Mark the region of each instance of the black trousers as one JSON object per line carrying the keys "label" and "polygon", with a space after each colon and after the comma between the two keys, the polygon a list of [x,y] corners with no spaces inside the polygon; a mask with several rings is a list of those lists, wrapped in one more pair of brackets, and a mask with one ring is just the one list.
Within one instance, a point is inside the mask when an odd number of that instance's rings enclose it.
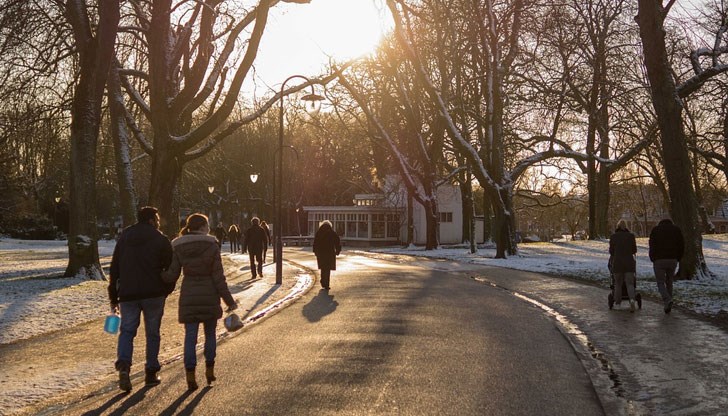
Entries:
{"label": "black trousers", "polygon": [[330,286],[330,278],[331,270],[329,269],[321,269],[320,275],[321,279],[321,286],[324,288],[329,288]]}
{"label": "black trousers", "polygon": [[[250,264],[250,270],[254,279],[259,273],[262,277],[263,271],[262,272],[263,265],[262,256],[262,252],[252,253],[254,252],[249,252]],[[255,265],[257,260],[257,266]]]}

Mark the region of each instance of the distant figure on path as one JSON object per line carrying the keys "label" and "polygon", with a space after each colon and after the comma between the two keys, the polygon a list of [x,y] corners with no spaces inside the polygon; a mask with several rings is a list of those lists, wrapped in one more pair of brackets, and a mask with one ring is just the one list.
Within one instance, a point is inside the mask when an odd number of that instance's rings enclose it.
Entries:
{"label": "distant figure on path", "polygon": [[[266,234],[267,238],[268,243],[272,242],[270,229],[266,221],[261,221],[261,226],[264,230]],[[262,259],[265,264],[266,261],[268,247],[268,244],[267,243],[264,247],[263,252]]]}
{"label": "distant figure on path", "polygon": [[122,312],[115,367],[119,374],[119,389],[128,392],[132,388],[129,375],[132,362],[133,342],[140,324],[140,315],[143,314],[146,340],[145,386],[157,385],[161,382],[157,374],[161,368],[158,358],[160,346],[160,327],[166,298],[175,287],[162,281],[162,273],[169,267],[172,257],[172,247],[167,237],[159,231],[160,218],[157,209],[153,207],[142,207],[137,214],[138,222],[123,231],[115,247],[112,257],[108,290],[111,308]]}
{"label": "distant figure on path", "polygon": [[232,224],[228,230],[228,236],[230,243],[230,248],[232,254],[236,252],[240,249],[239,242],[240,232],[238,227],[236,224]]}
{"label": "distant figure on path", "polygon": [[250,266],[253,280],[259,275],[263,277],[263,252],[268,243],[268,239],[264,229],[260,225],[260,221],[258,217],[253,217],[251,220],[251,227],[246,230],[243,246],[243,252],[249,252]]}
{"label": "distant figure on path", "polygon": [[670,314],[673,303],[673,281],[676,269],[684,253],[684,239],[681,230],[669,219],[663,219],[651,231],[649,238],[649,257],[652,262],[658,289],[663,300],[665,314]]}
{"label": "distant figure on path", "polygon": [[614,234],[610,237],[609,244],[609,248],[611,271],[614,277],[614,294],[615,306],[619,308],[622,298],[622,284],[626,286],[629,299],[630,308],[630,312],[635,312],[635,292],[634,287],[635,283],[636,261],[635,255],[637,251],[635,236],[627,228],[624,220],[619,220]]}
{"label": "distant figure on path", "polygon": [[223,223],[218,223],[218,224],[214,231],[214,234],[218,241],[217,245],[221,248],[223,243],[225,239],[226,233]]}
{"label": "distant figure on path", "polygon": [[340,238],[333,229],[330,221],[324,220],[316,232],[313,244],[313,250],[316,256],[318,268],[321,270],[321,285],[324,290],[330,290],[330,274],[332,270],[336,270],[336,256],[340,255],[341,247]]}
{"label": "distant figure on path", "polygon": [[196,349],[200,322],[202,323],[205,337],[204,350],[206,369],[206,379],[209,386],[215,379],[214,366],[216,354],[216,324],[223,314],[220,302],[221,297],[228,307],[228,312],[238,308],[227,285],[221,258],[221,252],[215,237],[211,236],[207,216],[197,213],[189,216],[186,225],[180,232],[180,236],[172,241],[174,253],[171,265],[163,277],[165,281],[174,284],[183,272],[184,274],[180,290],[179,305],[179,322],[185,326],[184,353],[184,362],[188,390],[194,390],[198,388],[195,377],[195,370],[197,362]]}

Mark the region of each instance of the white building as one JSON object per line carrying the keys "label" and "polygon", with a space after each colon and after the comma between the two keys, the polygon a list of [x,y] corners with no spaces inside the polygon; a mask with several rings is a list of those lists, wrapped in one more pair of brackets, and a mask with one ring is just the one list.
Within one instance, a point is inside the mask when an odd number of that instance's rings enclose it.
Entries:
{"label": "white building", "polygon": [[[308,216],[308,235],[312,237],[322,221],[329,220],[345,245],[355,246],[392,245],[400,244],[407,240],[407,218],[406,193],[397,186],[394,191],[378,194],[356,194],[352,206],[303,206],[304,211]],[[459,187],[449,184],[443,184],[437,190],[438,205],[440,213],[440,221],[439,240],[440,244],[460,243],[462,239],[462,201]],[[413,199],[414,244],[422,245],[426,244],[426,222],[423,206]]]}

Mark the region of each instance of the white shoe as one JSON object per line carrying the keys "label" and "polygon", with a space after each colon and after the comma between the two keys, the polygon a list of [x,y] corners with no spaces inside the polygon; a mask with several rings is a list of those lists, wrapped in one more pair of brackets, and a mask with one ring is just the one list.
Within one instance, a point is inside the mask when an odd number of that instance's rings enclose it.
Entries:
{"label": "white shoe", "polygon": [[632,300],[630,300],[630,312],[634,312],[635,310],[635,302]]}
{"label": "white shoe", "polygon": [[619,303],[615,303],[614,306],[615,311],[617,309],[621,309],[621,304]]}

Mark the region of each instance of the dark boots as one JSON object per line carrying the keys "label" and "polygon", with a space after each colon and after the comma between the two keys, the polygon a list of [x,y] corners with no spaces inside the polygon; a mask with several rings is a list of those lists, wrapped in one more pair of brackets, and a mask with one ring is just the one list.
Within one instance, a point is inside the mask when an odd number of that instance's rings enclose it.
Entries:
{"label": "dark boots", "polygon": [[132,388],[130,377],[130,364],[123,362],[116,362],[116,368],[119,373],[119,381],[118,383],[119,389],[125,392],[130,392]]}
{"label": "dark boots", "polygon": [[191,370],[187,369],[186,372],[186,379],[188,387],[188,391],[192,391],[197,389],[198,388],[198,384],[196,383],[195,376],[195,369],[191,369]]}
{"label": "dark boots", "polygon": [[158,371],[146,370],[145,381],[145,386],[150,387],[156,386],[160,384],[161,382],[161,378],[157,375]]}
{"label": "dark boots", "polygon": [[129,372],[128,370],[120,370],[119,373],[119,389],[125,392],[130,392],[132,388]]}
{"label": "dark boots", "polygon": [[214,364],[210,364],[212,365],[206,365],[206,380],[209,385],[213,384],[211,383],[217,379],[214,375]]}

